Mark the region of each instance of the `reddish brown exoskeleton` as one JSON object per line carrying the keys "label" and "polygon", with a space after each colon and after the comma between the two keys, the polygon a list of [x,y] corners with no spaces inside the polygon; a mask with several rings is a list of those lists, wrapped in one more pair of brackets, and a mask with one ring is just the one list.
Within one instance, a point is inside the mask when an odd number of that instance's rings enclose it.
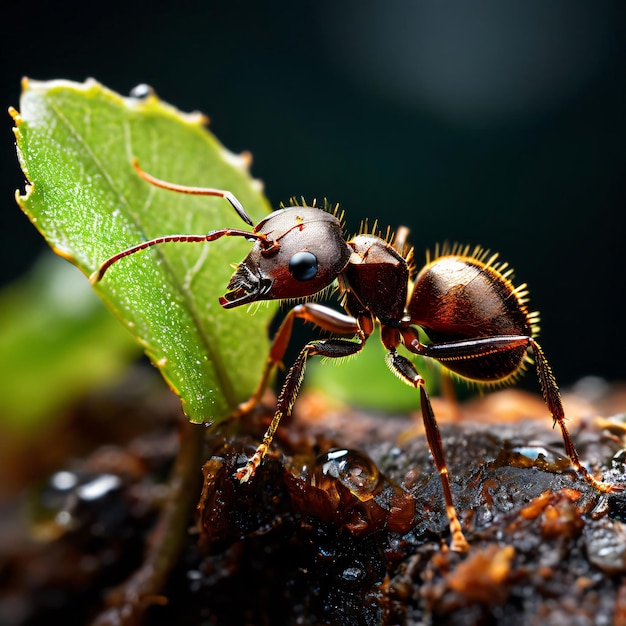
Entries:
{"label": "reddish brown exoskeleton", "polygon": [[[416,355],[433,358],[453,373],[472,381],[488,383],[502,382],[520,372],[532,353],[543,395],[555,425],[559,425],[569,460],[581,477],[599,491],[607,493],[621,491],[623,486],[600,482],[583,467],[567,428],[559,390],[544,354],[535,338],[538,315],[527,310],[525,284],[515,287],[510,280],[511,270],[481,249],[455,248],[434,257],[417,273],[412,270],[412,250],[405,244],[405,228],[391,243],[374,234],[361,234],[346,241],[340,221],[335,214],[315,207],[291,206],[272,212],[250,231],[226,228],[199,235],[169,235],[138,244],[109,258],[91,278],[92,282],[100,280],[110,265],[131,254],[160,243],[213,241],[225,236],[240,236],[254,242],[251,251],[238,266],[219,302],[226,309],[262,300],[305,298],[323,290],[337,280],[343,313],[319,304],[307,302],[295,306],[286,316],[274,339],[261,381],[254,395],[239,409],[246,412],[259,401],[275,367],[281,362],[289,342],[295,317],[303,319],[339,337],[310,341],[303,347],[289,371],[277,401],[274,417],[254,455],[235,474],[242,483],[249,480],[262,462],[282,417],[290,414],[301,385],[307,360],[315,355],[338,359],[360,352],[378,323],[386,353],[386,362],[391,371],[406,384],[419,389],[422,414],[428,443],[441,480],[454,550],[464,551],[468,549],[453,501],[446,462],[437,423],[422,379],[413,362],[396,352],[400,344]],[[229,192],[215,189],[184,187],[156,179],[134,164],[140,176],[153,185],[180,192],[225,197],[245,223],[254,225],[239,202]],[[422,343],[416,329],[421,328],[430,341]]]}

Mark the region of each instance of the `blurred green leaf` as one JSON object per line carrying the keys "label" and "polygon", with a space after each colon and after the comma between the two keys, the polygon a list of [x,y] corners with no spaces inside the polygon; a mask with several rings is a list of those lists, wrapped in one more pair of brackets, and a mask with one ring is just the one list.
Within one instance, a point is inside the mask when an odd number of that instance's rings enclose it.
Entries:
{"label": "blurred green leaf", "polygon": [[[183,233],[199,234],[225,226],[244,227],[231,206],[223,199],[183,195],[155,188],[139,178],[130,163],[136,156],[144,169],[159,178],[182,184],[223,188],[235,193],[255,223],[270,211],[257,183],[247,174],[248,158],[230,153],[206,130],[202,116],[182,114],[151,94],[144,98],[124,98],[91,80],[81,84],[64,81],[39,82],[25,80],[19,114],[13,112],[21,165],[31,185],[17,201],[54,250],[89,276],[107,257],[141,241],[163,235]],[[185,412],[193,422],[212,422],[227,416],[238,403],[248,397],[257,383],[268,351],[267,326],[276,309],[263,306],[254,316],[244,309],[224,311],[218,303],[232,272],[231,264],[241,261],[251,245],[240,238],[225,238],[209,244],[165,244],[126,258],[112,266],[95,289],[107,305],[133,334],[182,401]],[[92,366],[81,358],[82,367]]]}
{"label": "blurred green leaf", "polygon": [[[419,393],[416,389],[405,384],[392,374],[385,362],[386,351],[380,340],[380,332],[378,328],[371,337],[362,352],[346,359],[337,360],[325,359],[313,361],[307,372],[307,385],[311,388],[323,392],[331,397],[351,406],[358,406],[386,413],[404,413],[418,410],[420,405]],[[400,346],[398,350],[402,355],[415,362],[421,375],[424,377],[429,393],[437,395],[439,388],[441,372],[440,366],[433,360],[417,357]]]}
{"label": "blurred green leaf", "polygon": [[27,431],[44,424],[79,395],[94,387],[100,381],[107,382],[141,352],[140,348],[109,312],[105,309],[83,276],[72,266],[51,254],[45,254],[29,274],[0,292],[0,379],[2,383],[0,398],[0,418],[3,427],[15,431]]}

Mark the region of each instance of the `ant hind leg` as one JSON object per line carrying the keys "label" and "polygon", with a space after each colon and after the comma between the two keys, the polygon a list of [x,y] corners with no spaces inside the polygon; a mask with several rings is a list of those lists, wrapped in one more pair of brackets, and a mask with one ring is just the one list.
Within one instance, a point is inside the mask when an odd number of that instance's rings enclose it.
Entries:
{"label": "ant hind leg", "polygon": [[469,551],[469,545],[464,535],[453,501],[448,469],[444,453],[441,437],[434,413],[422,377],[417,371],[413,363],[392,349],[387,354],[386,362],[392,372],[408,385],[419,388],[421,409],[428,445],[441,481],[451,535],[451,542],[450,546],[453,551],[464,552]]}

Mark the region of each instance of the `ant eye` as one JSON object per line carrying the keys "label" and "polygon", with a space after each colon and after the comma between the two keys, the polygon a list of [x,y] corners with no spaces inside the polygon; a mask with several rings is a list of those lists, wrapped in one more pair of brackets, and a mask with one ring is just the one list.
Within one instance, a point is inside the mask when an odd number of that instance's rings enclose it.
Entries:
{"label": "ant eye", "polygon": [[309,281],[317,275],[318,267],[317,257],[310,252],[306,251],[301,251],[292,256],[289,262],[289,271],[294,278],[299,281]]}

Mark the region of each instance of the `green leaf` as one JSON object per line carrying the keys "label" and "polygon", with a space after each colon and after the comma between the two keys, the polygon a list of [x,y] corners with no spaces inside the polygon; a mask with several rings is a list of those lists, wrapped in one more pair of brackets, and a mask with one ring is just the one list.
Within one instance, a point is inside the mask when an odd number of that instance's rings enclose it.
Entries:
{"label": "green leaf", "polygon": [[[382,412],[388,414],[409,412],[418,410],[420,405],[419,391],[403,383],[392,373],[385,363],[386,351],[380,340],[380,330],[376,329],[361,353],[345,359],[337,360],[325,359],[313,361],[307,371],[307,385],[345,404]],[[439,391],[441,371],[440,367],[434,360],[418,357],[400,346],[398,350],[402,355],[416,363],[419,371],[425,379],[429,394],[436,395]]]}
{"label": "green leaf", "polygon": [[139,348],[117,321],[102,305],[86,280],[76,269],[50,252],[41,257],[30,273],[3,290],[0,295],[0,376],[3,386],[0,396],[0,422],[4,433],[7,429],[14,433],[37,433],[59,414],[60,410],[100,382],[104,384],[128,366],[129,361],[137,357]]}
{"label": "green leaf", "polygon": [[[269,206],[247,170],[249,157],[230,154],[205,128],[205,120],[200,114],[184,115],[151,94],[144,98],[124,98],[90,79],[82,84],[61,81],[39,82],[25,80],[19,114],[13,110],[20,161],[30,184],[17,201],[54,250],[90,276],[109,256],[149,238],[180,233],[201,234],[220,227],[245,227],[228,202],[222,199],[186,195],[155,188],[138,177],[131,164],[135,156],[145,170],[162,179],[181,184],[226,189],[235,194],[255,223],[268,213]],[[216,242],[200,244],[167,243],[133,255],[114,264],[94,289],[136,338],[181,400],[186,413],[193,422],[211,422],[222,419],[254,391],[268,351],[267,327],[275,308],[263,306],[254,316],[245,310],[223,310],[218,301],[232,272],[231,264],[241,261],[251,246],[241,238],[223,238]]]}

